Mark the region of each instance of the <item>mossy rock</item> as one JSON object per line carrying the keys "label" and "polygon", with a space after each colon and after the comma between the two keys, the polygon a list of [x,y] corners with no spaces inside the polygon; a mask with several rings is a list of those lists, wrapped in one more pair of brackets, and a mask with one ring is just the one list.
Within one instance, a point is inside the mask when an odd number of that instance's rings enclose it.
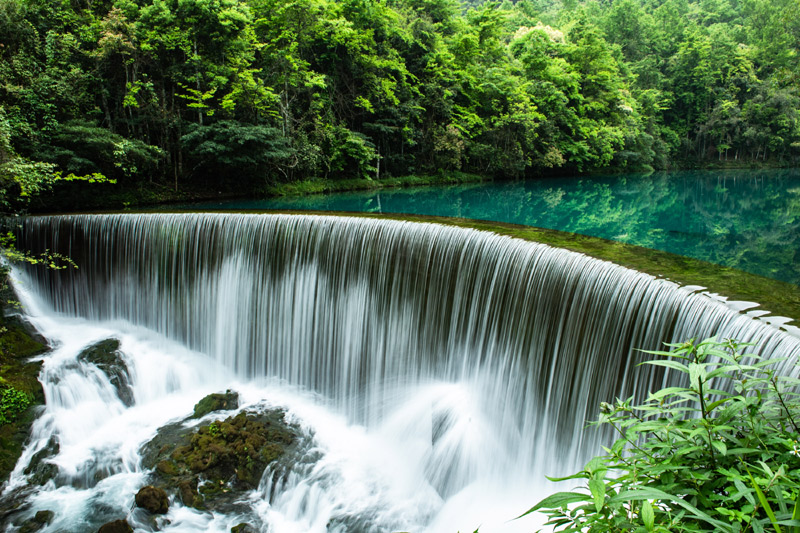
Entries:
{"label": "mossy rock", "polygon": [[188,470],[195,474],[201,474],[208,479],[226,482],[232,481],[243,489],[255,489],[266,465],[279,458],[284,452],[287,446],[293,443],[295,436],[283,422],[282,416],[277,420],[272,417],[242,412],[223,421],[216,421],[201,427],[192,436],[188,445],[177,448],[171,455],[171,459],[176,463],[178,470]]}
{"label": "mossy rock", "polygon": [[77,359],[95,366],[107,376],[117,392],[119,399],[127,406],[131,406],[134,402],[133,392],[131,387],[129,370],[119,350],[120,341],[112,338],[98,342],[82,350]]}
{"label": "mossy rock", "polygon": [[136,506],[144,509],[153,514],[164,514],[168,512],[169,506],[169,500],[167,494],[163,489],[148,485],[140,489],[135,496],[135,500]]}
{"label": "mossy rock", "polygon": [[257,488],[264,470],[273,462],[294,450],[299,439],[299,430],[285,423],[283,410],[269,410],[262,412],[241,412],[233,416],[194,428],[185,428],[182,423],[172,424],[161,428],[156,436],[141,449],[143,466],[153,469],[152,478],[153,485],[166,489],[168,493],[176,494],[185,505],[199,509],[226,512],[248,512],[248,508],[240,503],[244,492]]}
{"label": "mossy rock", "polygon": [[0,482],[5,481],[15,466],[22,452],[23,446],[28,438],[31,425],[40,411],[39,406],[44,405],[44,392],[38,377],[41,370],[41,361],[29,361],[28,358],[44,353],[48,348],[46,344],[36,339],[41,337],[32,333],[29,326],[17,317],[3,317],[0,335],[0,388],[13,393],[8,398],[25,398],[28,407],[22,410],[15,409],[10,404],[6,410],[8,421],[0,426]]}
{"label": "mossy rock", "polygon": [[18,317],[13,316],[4,318],[2,326],[6,329],[0,335],[0,355],[4,358],[9,357],[19,359],[27,358],[41,354],[49,349],[44,339],[29,324]]}
{"label": "mossy rock", "polygon": [[238,393],[229,390],[224,393],[214,393],[205,397],[194,406],[194,410],[192,418],[200,418],[214,411],[227,410],[233,410],[239,407],[239,397]]}
{"label": "mossy rock", "polygon": [[133,533],[133,529],[126,520],[117,520],[105,524],[99,528],[98,533]]}

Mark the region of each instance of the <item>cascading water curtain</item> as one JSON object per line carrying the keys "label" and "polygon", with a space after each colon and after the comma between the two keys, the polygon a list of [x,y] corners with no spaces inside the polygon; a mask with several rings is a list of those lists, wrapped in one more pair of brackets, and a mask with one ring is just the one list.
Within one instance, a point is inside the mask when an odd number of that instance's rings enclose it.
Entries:
{"label": "cascading water curtain", "polygon": [[787,372],[800,353],[799,339],[671,282],[568,251],[489,233],[440,225],[329,216],[217,214],[31,216],[18,229],[19,245],[35,252],[47,249],[69,255],[80,268],[59,270],[27,268],[29,286],[59,312],[99,320],[124,320],[152,329],[222,363],[244,378],[276,377],[320,394],[353,420],[369,425],[381,420],[393,386],[434,382],[465,382],[477,393],[498,437],[519,452],[507,460],[522,470],[550,464],[573,470],[606,437],[584,431],[587,422],[595,418],[599,402],[634,395],[640,397],[674,379],[656,368],[635,366],[645,357],[638,349],[662,349],[662,343],[715,336],[757,342],[756,352],[788,357]]}

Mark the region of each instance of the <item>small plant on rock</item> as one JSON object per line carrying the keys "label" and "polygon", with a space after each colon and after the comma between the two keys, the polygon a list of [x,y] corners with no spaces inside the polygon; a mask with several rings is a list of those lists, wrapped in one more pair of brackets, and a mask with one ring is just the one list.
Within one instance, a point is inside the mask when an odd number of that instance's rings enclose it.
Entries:
{"label": "small plant on rock", "polygon": [[30,406],[32,401],[30,395],[13,387],[9,386],[10,387],[0,388],[0,425],[10,424],[16,420],[17,416]]}
{"label": "small plant on rock", "polygon": [[651,394],[642,405],[634,405],[631,399],[602,404],[600,418],[594,425],[611,425],[621,437],[600,456],[591,460],[581,472],[555,481],[584,479],[584,485],[576,491],[553,493],[524,514],[541,511],[549,517],[547,524],[560,532],[761,532],[766,531],[800,533],[800,392],[798,379],[776,373],[777,359],[765,359],[742,351],[748,345],[731,340],[719,342],[715,339],[672,345],[670,352],[647,352],[661,357],[645,363],[683,374],[685,386],[669,387]]}

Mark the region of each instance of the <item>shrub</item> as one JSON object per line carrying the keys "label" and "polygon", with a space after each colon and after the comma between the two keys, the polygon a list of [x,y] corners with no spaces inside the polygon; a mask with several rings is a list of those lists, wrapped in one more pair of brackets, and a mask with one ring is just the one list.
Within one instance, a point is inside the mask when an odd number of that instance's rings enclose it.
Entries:
{"label": "shrub", "polygon": [[30,395],[13,387],[7,387],[0,390],[0,425],[10,424],[16,420],[17,416],[27,409],[31,403],[31,399]]}
{"label": "shrub", "polygon": [[670,352],[648,352],[662,358],[644,363],[661,366],[682,374],[687,386],[669,387],[651,394],[642,405],[632,405],[633,399],[602,404],[598,425],[611,425],[621,436],[604,454],[591,460],[582,471],[560,480],[584,479],[583,488],[551,495],[526,512],[544,511],[555,531],[624,532],[681,532],[685,531],[750,532],[800,532],[800,430],[800,403],[797,379],[777,374],[776,365],[781,361],[742,353],[747,344],[711,338],[698,343],[693,341],[671,346]]}

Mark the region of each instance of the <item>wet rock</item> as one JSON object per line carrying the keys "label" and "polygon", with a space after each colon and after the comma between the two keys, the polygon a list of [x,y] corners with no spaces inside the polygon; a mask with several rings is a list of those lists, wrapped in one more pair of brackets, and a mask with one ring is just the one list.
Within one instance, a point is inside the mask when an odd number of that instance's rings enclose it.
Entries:
{"label": "wet rock", "polygon": [[20,522],[19,517],[30,510],[31,504],[28,498],[34,493],[35,489],[29,485],[19,487],[5,491],[0,498],[0,531],[5,531],[10,529],[12,525],[18,527]]}
{"label": "wet rock", "polygon": [[51,523],[55,515],[53,511],[43,510],[36,513],[34,517],[24,522],[19,529],[19,533],[34,533],[39,531],[43,528]]}
{"label": "wet rock", "polygon": [[139,490],[135,497],[135,501],[137,506],[147,510],[151,513],[156,514],[163,514],[167,513],[169,506],[169,501],[166,493],[163,489],[148,485]]}
{"label": "wet rock", "polygon": [[10,316],[5,316],[0,319],[5,330],[0,337],[0,352],[4,355],[16,358],[26,358],[44,353],[48,348],[47,340],[23,317],[12,315]]}
{"label": "wet rock", "polygon": [[296,450],[300,433],[298,429],[286,423],[282,410],[266,410],[262,412],[241,412],[233,416],[196,427],[184,427],[183,423],[171,424],[161,428],[155,438],[142,448],[142,462],[145,467],[153,469],[152,484],[178,496],[184,505],[209,511],[249,513],[243,497],[243,492],[257,488],[262,475],[268,465]]}
{"label": "wet rock", "polygon": [[239,393],[228,390],[224,393],[217,393],[211,394],[205,397],[194,406],[194,412],[191,418],[200,418],[212,412],[222,410],[233,410],[238,408]]}
{"label": "wet rock", "polygon": [[258,533],[258,530],[251,525],[247,523],[241,523],[231,528],[231,533]]}
{"label": "wet rock", "polygon": [[255,489],[266,465],[280,457],[284,452],[286,447],[294,442],[294,434],[282,422],[282,414],[258,415],[250,413],[240,413],[235,416],[200,427],[191,438],[188,445],[176,449],[170,456],[180,471],[187,469],[195,474],[201,474],[209,480],[233,481],[243,489]]}
{"label": "wet rock", "polygon": [[198,481],[196,477],[191,477],[193,478],[184,479],[178,482],[177,486],[181,500],[184,505],[189,507],[200,508],[203,506],[203,500],[198,491]]}
{"label": "wet rock", "polygon": [[124,520],[117,520],[112,522],[107,523],[100,527],[97,533],[133,533],[133,528]]}
{"label": "wet rock", "polygon": [[134,402],[133,392],[130,383],[130,376],[128,368],[119,351],[119,341],[115,339],[106,339],[84,349],[78,356],[78,360],[94,365],[106,375],[116,390],[119,398],[127,406],[131,406]]}
{"label": "wet rock", "polygon": [[60,451],[60,446],[56,437],[51,437],[47,444],[40,450],[33,455],[28,465],[24,470],[24,474],[28,476],[31,483],[38,485],[43,485],[57,476],[58,472],[58,467],[54,464],[46,460],[53,457]]}
{"label": "wet rock", "polygon": [[[31,425],[41,411],[40,406],[44,404],[44,391],[38,379],[41,368],[41,361],[30,361],[31,357],[41,354],[48,349],[45,341],[32,329],[28,323],[16,316],[0,316],[0,386],[7,394],[28,399],[18,404],[18,408],[5,410],[4,415],[5,420],[0,425],[0,483],[6,481],[21,455],[24,444],[29,438]],[[0,278],[0,287],[5,283]]]}

